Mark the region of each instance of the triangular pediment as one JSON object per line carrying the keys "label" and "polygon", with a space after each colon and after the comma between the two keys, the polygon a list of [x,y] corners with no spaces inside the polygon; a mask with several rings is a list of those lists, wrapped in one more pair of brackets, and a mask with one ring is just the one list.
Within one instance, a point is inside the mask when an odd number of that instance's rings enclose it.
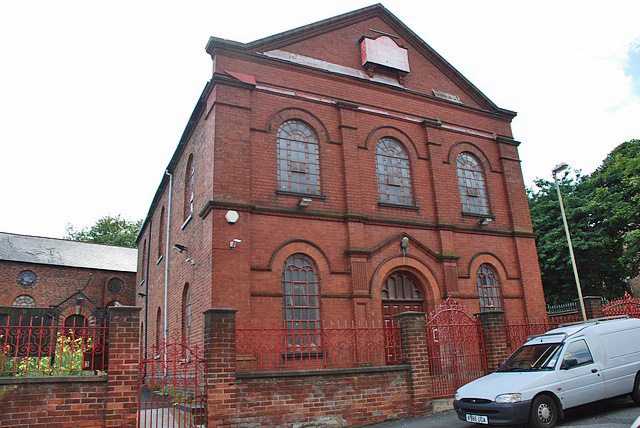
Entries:
{"label": "triangular pediment", "polygon": [[[292,62],[310,67],[397,86],[451,102],[485,110],[510,115],[510,111],[500,109],[487,97],[425,42],[390,12],[380,4],[371,6],[248,43],[242,44],[214,38],[210,39],[207,49],[210,53],[217,47],[233,47],[279,60]],[[403,63],[402,55],[406,55],[407,64]]]}

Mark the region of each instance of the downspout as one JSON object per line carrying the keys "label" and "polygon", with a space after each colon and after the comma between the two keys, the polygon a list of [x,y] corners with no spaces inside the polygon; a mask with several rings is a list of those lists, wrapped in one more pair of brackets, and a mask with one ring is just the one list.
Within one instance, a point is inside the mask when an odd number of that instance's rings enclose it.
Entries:
{"label": "downspout", "polygon": [[[169,176],[169,194],[168,199],[167,220],[167,224],[165,248],[165,277],[164,300],[164,338],[165,344],[168,343],[168,295],[169,273],[169,261],[170,239],[171,212],[172,196],[172,186],[173,178],[168,169],[164,173]],[[166,345],[165,347],[165,361],[166,359]]]}
{"label": "downspout", "polygon": [[152,221],[153,220],[149,219],[147,247],[146,252],[147,254],[145,279],[145,305],[144,344],[145,359],[147,358],[147,354],[148,344],[147,340],[148,336],[148,316],[149,282],[149,265],[151,253],[151,235],[150,231],[152,230]]}

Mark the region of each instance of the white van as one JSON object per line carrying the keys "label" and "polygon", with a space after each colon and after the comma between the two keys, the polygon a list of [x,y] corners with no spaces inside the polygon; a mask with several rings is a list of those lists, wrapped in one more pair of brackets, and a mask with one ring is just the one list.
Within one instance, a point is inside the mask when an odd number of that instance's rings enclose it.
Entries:
{"label": "white van", "polygon": [[459,388],[455,396],[454,407],[461,420],[479,424],[506,425],[527,423],[532,427],[552,428],[562,416],[565,409],[607,398],[630,394],[636,404],[640,405],[640,319],[611,317],[563,326],[541,335],[532,337],[503,364],[498,371],[469,383]]}

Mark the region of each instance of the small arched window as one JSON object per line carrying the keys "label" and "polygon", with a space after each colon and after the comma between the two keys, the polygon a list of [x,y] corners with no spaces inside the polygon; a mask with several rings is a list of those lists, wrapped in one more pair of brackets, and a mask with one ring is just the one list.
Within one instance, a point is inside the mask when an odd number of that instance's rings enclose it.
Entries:
{"label": "small arched window", "polygon": [[193,154],[190,154],[187,163],[185,175],[184,205],[184,221],[193,214],[194,204],[194,182],[195,166],[193,158]]}
{"label": "small arched window", "polygon": [[160,213],[159,225],[158,236],[158,240],[157,255],[158,259],[162,256],[163,252],[163,248],[165,243],[164,241],[165,217],[165,207],[163,206]]}
{"label": "small arched window", "polygon": [[309,257],[303,254],[293,254],[287,258],[283,264],[282,277],[283,301],[283,317],[288,333],[289,344],[304,347],[310,345],[314,346],[319,345],[318,331],[320,324],[319,285],[317,271],[314,263]]}
{"label": "small arched window", "polygon": [[480,304],[480,311],[482,312],[496,310],[501,310],[501,302],[498,277],[494,269],[488,264],[484,263],[479,268],[477,274],[477,286]]}
{"label": "small arched window", "polygon": [[182,339],[184,344],[189,345],[190,341],[191,314],[190,291],[190,287],[188,283],[186,283],[183,291],[182,302]]}
{"label": "small arched window", "polygon": [[25,294],[26,295],[22,295],[18,296],[13,300],[12,305],[14,307],[34,308],[36,307],[36,303],[33,297],[30,296]]}
{"label": "small arched window", "polygon": [[146,267],[147,259],[146,255],[147,251],[146,246],[147,248],[147,240],[145,239],[143,243],[142,249],[141,274],[142,280],[139,285],[142,285],[144,280],[146,280]]}
{"label": "small arched window", "polygon": [[278,190],[309,194],[320,194],[319,148],[317,134],[308,124],[298,120],[289,120],[281,124],[277,132],[277,156],[278,186]]}
{"label": "small arched window", "polygon": [[411,176],[409,162],[409,157],[402,145],[392,138],[384,137],[379,140],[376,146],[376,169],[380,202],[401,205],[413,205],[412,191],[411,186]]}
{"label": "small arched window", "polygon": [[457,176],[462,208],[462,212],[471,214],[488,215],[488,210],[486,190],[484,172],[478,159],[470,153],[465,152],[458,155],[456,163],[457,167]]}

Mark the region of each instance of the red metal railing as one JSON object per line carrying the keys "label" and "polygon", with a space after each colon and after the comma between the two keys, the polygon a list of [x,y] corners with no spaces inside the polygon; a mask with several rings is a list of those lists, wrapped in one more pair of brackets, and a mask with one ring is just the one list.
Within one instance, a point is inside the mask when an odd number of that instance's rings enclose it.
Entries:
{"label": "red metal railing", "polygon": [[606,316],[627,315],[632,318],[640,318],[640,298],[633,298],[629,293],[625,293],[624,297],[617,299],[611,300],[608,304],[603,306],[603,314]]}
{"label": "red metal railing", "polygon": [[146,354],[142,352],[140,359],[138,394],[138,427],[172,427],[176,428],[202,426],[206,425],[206,397],[205,384],[206,360],[197,346],[191,347],[179,338],[175,337],[158,348],[154,344]]}
{"label": "red metal railing", "polygon": [[283,321],[275,322],[257,321],[236,328],[236,338],[237,371],[289,370],[323,368],[344,368],[377,365],[394,365],[402,362],[401,338],[399,324],[395,321],[355,323],[356,322],[316,322],[314,328],[288,327]]}
{"label": "red metal railing", "polygon": [[[76,318],[67,326],[54,325],[52,319],[46,319],[32,317],[28,319],[7,317],[6,325],[0,326],[0,376],[44,376],[77,375],[90,371],[105,370],[107,365],[105,347],[107,335],[106,323],[101,325],[96,325],[84,318],[82,324],[76,325]],[[53,325],[42,325],[48,323]]]}
{"label": "red metal railing", "polygon": [[555,328],[564,323],[579,322],[583,320],[580,314],[571,314],[569,315],[559,315],[546,318],[536,319],[520,319],[514,318],[507,320],[508,324],[505,326],[506,332],[508,350],[509,354],[512,353],[525,343],[528,337],[545,333],[547,331]]}

